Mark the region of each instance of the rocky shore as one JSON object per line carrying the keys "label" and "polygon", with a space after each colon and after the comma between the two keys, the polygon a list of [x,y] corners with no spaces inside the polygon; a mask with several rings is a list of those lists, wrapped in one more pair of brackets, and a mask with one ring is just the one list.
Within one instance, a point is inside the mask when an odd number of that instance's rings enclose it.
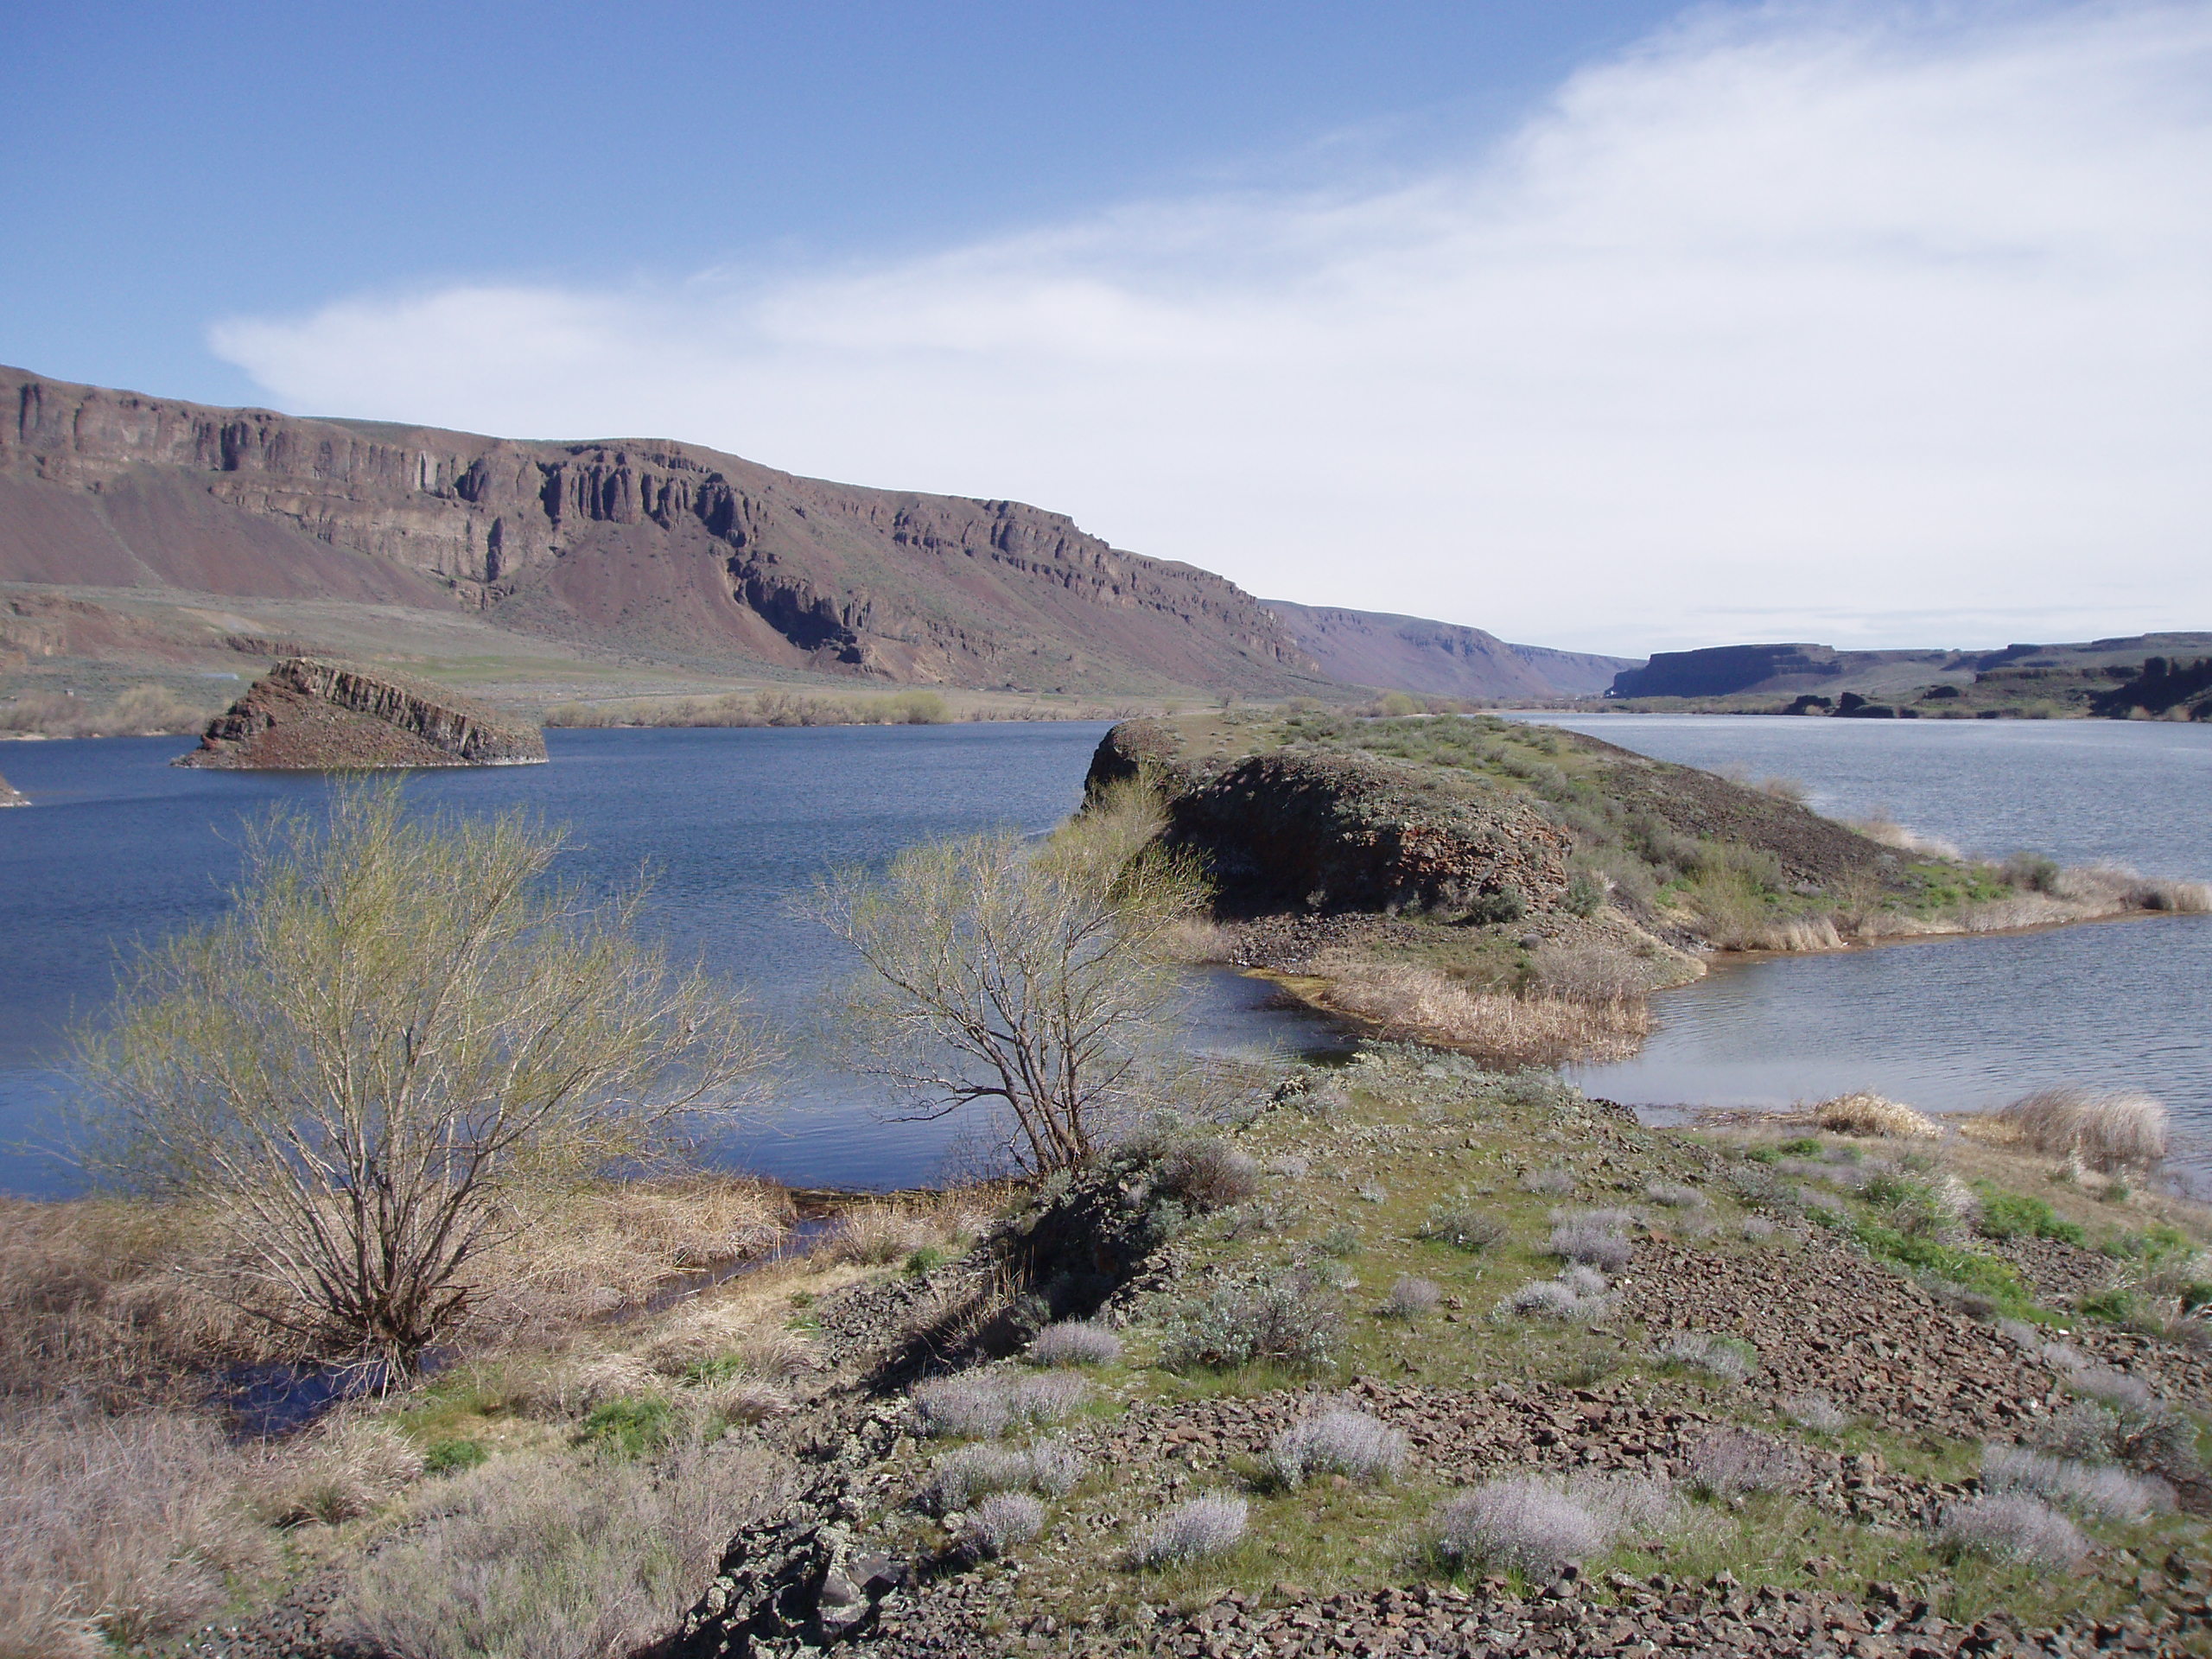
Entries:
{"label": "rocky shore", "polygon": [[187,767],[322,770],[539,764],[547,759],[542,733],[457,693],[391,674],[311,658],[292,658],[281,662],[207,726],[198,747],[175,763]]}

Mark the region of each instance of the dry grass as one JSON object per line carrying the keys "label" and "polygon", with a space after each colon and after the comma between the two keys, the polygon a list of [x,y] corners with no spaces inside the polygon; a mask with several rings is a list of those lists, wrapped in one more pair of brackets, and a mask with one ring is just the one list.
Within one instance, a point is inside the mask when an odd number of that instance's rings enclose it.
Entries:
{"label": "dry grass", "polygon": [[671,1628],[711,1578],[731,1534],[768,1513],[784,1495],[784,1468],[761,1449],[727,1441],[681,1443],[655,1460],[587,1456],[499,1459],[426,1492],[416,1524],[383,1546],[355,1571],[339,1623],[399,1659],[437,1659],[461,1653],[496,1653],[512,1659],[594,1659],[630,1652]]}
{"label": "dry grass", "polygon": [[1810,1109],[1809,1116],[1823,1131],[1870,1138],[1938,1139],[1942,1132],[1934,1120],[1910,1107],[1870,1092],[1858,1092],[1822,1102]]}
{"label": "dry grass", "polygon": [[95,707],[86,699],[56,693],[32,693],[0,704],[0,731],[29,733],[56,738],[195,734],[201,730],[216,709],[191,701],[156,684],[130,687],[109,702]]}
{"label": "dry grass", "polygon": [[290,1350],[270,1328],[208,1294],[204,1285],[216,1274],[177,1270],[221,1258],[227,1243],[213,1216],[185,1207],[101,1201],[40,1203],[0,1198],[0,1396],[29,1402],[73,1395],[116,1410],[146,1404],[183,1404],[204,1393],[203,1373],[225,1364],[269,1363],[290,1357]]}
{"label": "dry grass", "polygon": [[212,1421],[164,1411],[110,1418],[43,1409],[0,1420],[0,1654],[75,1659],[164,1637],[209,1615],[224,1603],[226,1575],[259,1568],[270,1556],[268,1535],[253,1516],[252,1488],[260,1471],[254,1453],[229,1446]]}
{"label": "dry grass", "polygon": [[1323,1000],[1326,1007],[1375,1026],[1386,1036],[1458,1049],[1500,1069],[1624,1058],[1634,1054],[1651,1029],[1651,1015],[1641,995],[1595,1001],[1541,994],[1522,997],[1475,989],[1432,968],[1357,962],[1338,969]]}
{"label": "dry grass", "polygon": [[1942,838],[1921,834],[1899,824],[1885,814],[1878,814],[1864,819],[1847,821],[1849,826],[1872,841],[1916,858],[1955,862],[1964,861],[1964,853],[1954,843]]}
{"label": "dry grass", "polygon": [[1992,1120],[1996,1129],[2017,1144],[2046,1154],[2078,1158],[2083,1164],[2105,1173],[2155,1168],[2166,1157],[2169,1119],[2166,1109],[2156,1100],[2141,1094],[2063,1087],[2034,1092],[2001,1109]]}
{"label": "dry grass", "polygon": [[475,1274],[484,1291],[465,1338],[491,1336],[509,1342],[545,1338],[586,1320],[642,1303],[659,1282],[676,1273],[760,1254],[781,1240],[791,1217],[788,1198],[779,1187],[743,1178],[703,1177],[615,1184],[546,1195],[528,1212],[513,1217],[510,1242],[484,1257]]}

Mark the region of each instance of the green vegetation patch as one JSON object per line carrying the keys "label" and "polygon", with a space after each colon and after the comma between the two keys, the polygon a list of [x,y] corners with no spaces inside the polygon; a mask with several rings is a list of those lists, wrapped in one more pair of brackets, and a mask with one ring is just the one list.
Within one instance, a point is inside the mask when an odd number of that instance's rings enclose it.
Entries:
{"label": "green vegetation patch", "polygon": [[2000,1242],[2023,1237],[2052,1239],[2079,1247],[2087,1244],[2085,1230],[2079,1224],[2064,1219],[2044,1200],[1984,1185],[1977,1189],[1981,1205],[1978,1230],[1983,1236]]}
{"label": "green vegetation patch", "polygon": [[672,1408],[669,1402],[655,1395],[613,1399],[596,1408],[585,1418],[578,1436],[579,1443],[594,1445],[624,1457],[638,1458],[657,1450],[668,1440],[672,1427]]}

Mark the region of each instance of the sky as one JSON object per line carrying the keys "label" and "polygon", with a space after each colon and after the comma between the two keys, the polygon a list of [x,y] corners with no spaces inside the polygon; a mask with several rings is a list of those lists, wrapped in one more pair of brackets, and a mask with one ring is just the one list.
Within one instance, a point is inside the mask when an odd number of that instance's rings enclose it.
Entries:
{"label": "sky", "polygon": [[1874,646],[1989,645],[2212,624],[2212,3],[1861,0],[1690,6],[1634,0],[1404,0],[1403,3],[746,4],[87,3],[15,16],[0,84],[0,362],[177,397],[544,437],[671,436],[850,483],[1035,501],[1128,550],[1214,569],[1263,596],[1437,617],[1535,643],[1624,654],[1760,639]]}

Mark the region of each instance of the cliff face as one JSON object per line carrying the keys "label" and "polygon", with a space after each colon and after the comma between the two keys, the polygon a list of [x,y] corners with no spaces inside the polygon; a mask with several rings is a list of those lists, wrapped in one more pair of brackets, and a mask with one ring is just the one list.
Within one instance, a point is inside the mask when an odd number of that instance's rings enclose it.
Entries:
{"label": "cliff face", "polygon": [[1632,660],[1510,644],[1483,630],[1417,618],[1268,601],[1267,607],[1280,619],[1292,639],[1332,677],[1346,683],[1433,696],[1473,699],[1596,696],[1612,685],[1618,675],[1639,665]]}
{"label": "cliff face", "polygon": [[1467,911],[1510,893],[1532,908],[1555,905],[1567,891],[1569,836],[1527,803],[1474,779],[1447,783],[1421,768],[1381,759],[1338,753],[1281,751],[1244,757],[1214,772],[1178,763],[1173,734],[1155,722],[1129,721],[1109,732],[1094,755],[1089,782],[1093,788],[1145,769],[1167,788],[1172,841],[1202,853],[1230,910]]}
{"label": "cliff face", "polygon": [[1019,504],[862,489],[795,477],[695,446],[661,442],[519,442],[447,431],[202,406],[58,382],[0,368],[0,580],[119,586],[162,584],[203,592],[471,606],[529,630],[926,682],[1069,690],[1155,684],[1281,690],[1319,672],[1260,601],[1209,572],[1116,550],[1062,516]]}
{"label": "cliff face", "polygon": [[198,748],[177,760],[180,766],[217,768],[335,770],[543,763],[547,757],[542,734],[451,692],[391,676],[313,658],[294,658],[279,664],[209,725]]}

